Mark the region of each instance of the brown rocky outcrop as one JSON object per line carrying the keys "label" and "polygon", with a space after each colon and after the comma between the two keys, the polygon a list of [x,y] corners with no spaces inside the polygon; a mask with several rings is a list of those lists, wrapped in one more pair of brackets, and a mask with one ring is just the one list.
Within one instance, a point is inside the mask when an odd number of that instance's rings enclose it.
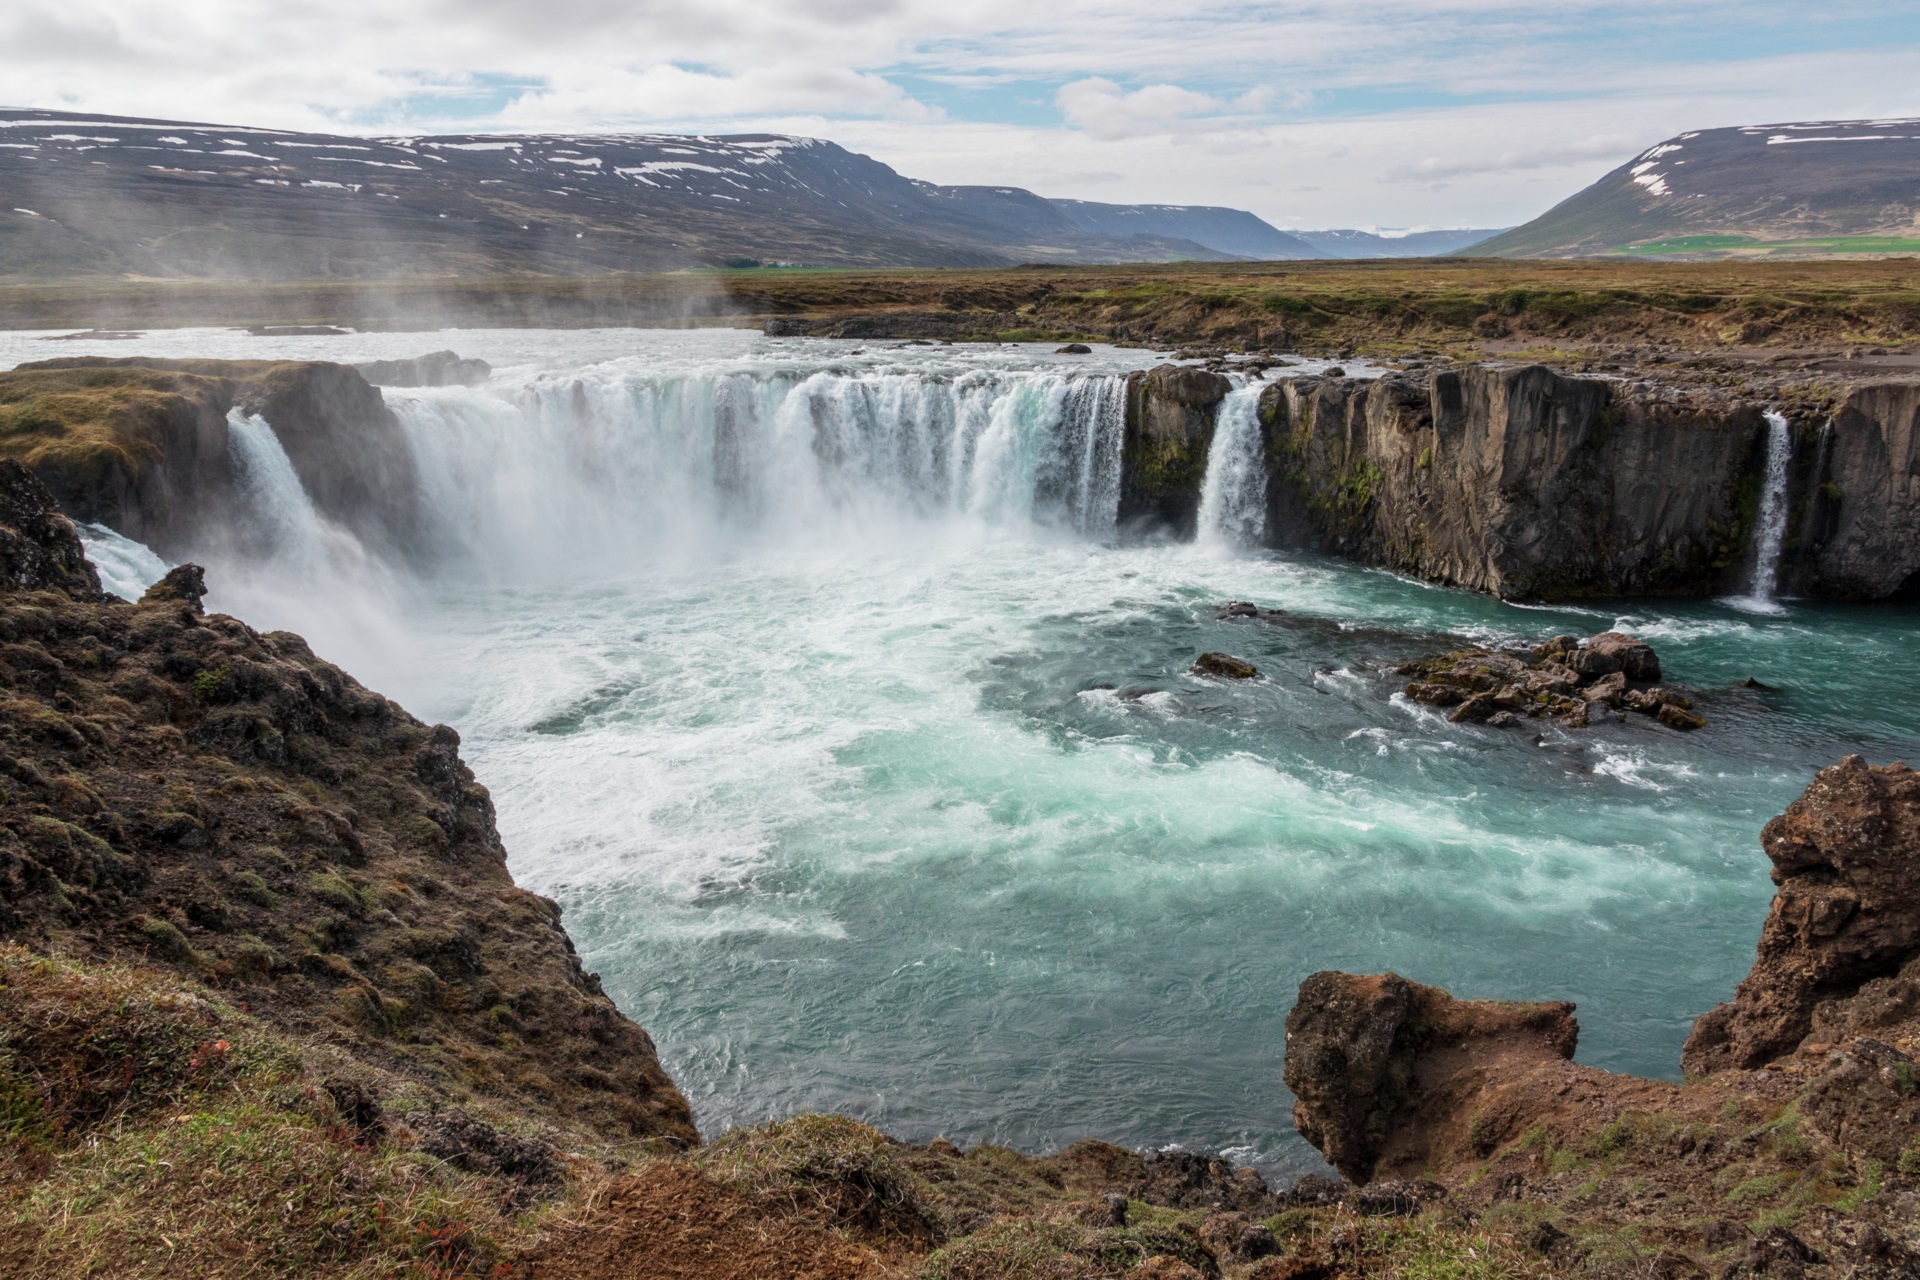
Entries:
{"label": "brown rocky outcrop", "polygon": [[[1888,1277],[1920,1274],[1920,970],[1920,775],[1900,764],[1874,768],[1855,756],[1825,770],[1763,835],[1779,887],[1753,970],[1733,1001],[1699,1019],[1684,1052],[1690,1081],[1677,1085],[1609,1073],[1570,1062],[1575,1032],[1570,1005],[1460,1001],[1392,975],[1317,974],[1305,981],[1289,1021],[1285,1079],[1296,1095],[1295,1125],[1349,1179],[1436,1178],[1459,1207],[1528,1224],[1525,1245],[1554,1262],[1553,1274]],[[1647,1249],[1630,1272],[1589,1243],[1622,1228]]]}
{"label": "brown rocky outcrop", "polygon": [[1187,366],[1161,365],[1147,372],[1130,374],[1118,515],[1122,527],[1165,528],[1182,537],[1193,537],[1218,405],[1231,389],[1230,381],[1218,374]]}
{"label": "brown rocky outcrop", "polygon": [[1553,717],[1569,727],[1586,728],[1624,715],[1625,710],[1639,711],[1674,729],[1691,730],[1706,725],[1687,698],[1665,687],[1643,687],[1661,676],[1661,666],[1653,649],[1643,641],[1623,633],[1608,631],[1583,642],[1572,636],[1557,636],[1522,654],[1471,648],[1397,666],[1397,674],[1411,677],[1402,691],[1409,700],[1450,709],[1449,718],[1456,722],[1478,722],[1501,728],[1518,723],[1521,717]]}
{"label": "brown rocky outcrop", "polygon": [[1920,1008],[1920,975],[1906,973],[1920,954],[1920,774],[1902,764],[1872,767],[1856,755],[1822,771],[1802,796],[1768,824],[1761,836],[1778,890],[1762,931],[1756,963],[1731,1000],[1699,1018],[1683,1050],[1683,1067],[1691,1074],[1759,1066],[1794,1052],[1811,1036],[1833,1042],[1898,1021]]}
{"label": "brown rocky outcrop", "polygon": [[31,471],[14,459],[0,459],[0,589],[26,590],[45,589],[84,596],[101,592],[97,573],[88,561],[72,522],[58,512],[51,495]]}
{"label": "brown rocky outcrop", "polygon": [[77,959],[148,964],[213,988],[289,1035],[339,1046],[364,1060],[442,1090],[509,1100],[525,1112],[611,1139],[655,1138],[681,1146],[698,1140],[687,1104],[663,1070],[648,1034],[621,1014],[579,962],[553,901],[514,887],[488,795],[461,759],[455,730],[424,724],[313,654],[297,635],[257,632],[232,617],[203,613],[200,569],[180,565],[135,604],[102,595],[69,523],[22,465],[0,461],[0,938]]}
{"label": "brown rocky outcrop", "polygon": [[1443,990],[1414,983],[1393,974],[1362,976],[1323,971],[1305,980],[1286,1025],[1285,1080],[1295,1097],[1294,1125],[1345,1177],[1363,1183],[1382,1173],[1419,1172],[1446,1154],[1492,1147],[1517,1135],[1537,1112],[1543,1073],[1559,1085],[1586,1070],[1570,1064],[1578,1033],[1572,1005],[1559,1002],[1533,1004],[1458,1000]]}

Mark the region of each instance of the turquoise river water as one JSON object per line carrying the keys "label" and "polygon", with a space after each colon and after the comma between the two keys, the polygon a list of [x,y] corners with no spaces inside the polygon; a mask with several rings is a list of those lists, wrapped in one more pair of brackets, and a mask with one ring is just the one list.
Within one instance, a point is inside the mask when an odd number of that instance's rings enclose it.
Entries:
{"label": "turquoise river water", "polygon": [[[1771,891],[1757,833],[1823,765],[1854,751],[1877,763],[1914,754],[1920,735],[1914,608],[1633,600],[1573,608],[1520,607],[1330,560],[1248,549],[1245,459],[1217,458],[1207,535],[1197,544],[1121,545],[1112,532],[1120,374],[1153,355],[1103,350],[1080,365],[1033,348],[869,348],[732,333],[492,332],[276,340],[178,330],[109,352],[368,359],[450,346],[498,366],[484,388],[388,392],[415,452],[428,532],[412,557],[385,556],[312,511],[266,424],[236,422],[234,449],[254,508],[246,551],[207,547],[214,603],[262,627],[291,626],[369,684],[462,731],[467,759],[493,792],[515,877],[560,901],[586,964],[654,1038],[709,1134],[805,1109],[846,1110],[900,1136],[1050,1148],[1081,1137],[1227,1151],[1277,1173],[1317,1166],[1292,1129],[1281,1075],[1285,1017],[1301,979],[1317,969],[1392,970],[1465,996],[1576,1001],[1585,1063],[1671,1078],[1688,1025],[1744,975]],[[1647,638],[1711,723],[1684,736],[1642,720],[1585,731],[1457,726],[1397,695],[1391,664],[1467,640],[1517,645],[1618,627]],[[160,569],[149,552],[95,530],[94,551],[125,590]],[[1252,660],[1261,678],[1236,685],[1187,674],[1195,654],[1212,648]],[[1286,611],[1279,622],[1218,621],[1215,606],[1237,598]],[[5,335],[0,363],[72,352]]]}

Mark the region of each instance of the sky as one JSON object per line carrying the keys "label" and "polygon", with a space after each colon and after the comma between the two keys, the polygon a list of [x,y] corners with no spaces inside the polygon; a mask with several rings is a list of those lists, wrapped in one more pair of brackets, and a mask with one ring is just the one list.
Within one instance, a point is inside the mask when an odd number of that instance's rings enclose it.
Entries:
{"label": "sky", "polygon": [[0,104],[347,133],[613,131],[800,134],[831,139],[922,180],[1025,186],[1050,197],[1245,207],[1281,227],[1499,227],[1530,219],[1653,143],[1688,129],[1801,120],[1920,115],[1920,4],[1641,1],[1500,3],[1495,0],[1385,0],[1364,6],[1309,1],[1177,4],[1174,0],[323,0],[7,0],[0,7]]}

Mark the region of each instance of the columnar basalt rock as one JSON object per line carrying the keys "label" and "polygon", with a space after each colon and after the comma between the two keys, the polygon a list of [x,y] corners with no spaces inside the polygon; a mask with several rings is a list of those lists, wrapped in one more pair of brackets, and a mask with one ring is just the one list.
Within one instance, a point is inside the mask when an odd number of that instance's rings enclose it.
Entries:
{"label": "columnar basalt rock", "polygon": [[1532,367],[1476,366],[1433,373],[1423,380],[1395,374],[1372,382],[1305,378],[1277,382],[1261,398],[1270,469],[1269,526],[1279,545],[1317,547],[1436,581],[1516,598],[1564,598],[1629,594],[1701,595],[1728,588],[1738,576],[1750,531],[1750,492],[1758,482],[1764,421],[1756,405],[1669,400],[1654,392]]}
{"label": "columnar basalt rock", "polygon": [[1811,461],[1797,494],[1782,577],[1788,591],[1842,599],[1873,599],[1920,594],[1920,382],[1891,382],[1858,387],[1846,397],[1829,423],[1811,430]]}
{"label": "columnar basalt rock", "polygon": [[1219,404],[1232,388],[1228,378],[1188,366],[1164,365],[1129,377],[1118,521],[1124,527],[1169,530],[1179,537],[1191,537],[1195,532],[1202,485]]}

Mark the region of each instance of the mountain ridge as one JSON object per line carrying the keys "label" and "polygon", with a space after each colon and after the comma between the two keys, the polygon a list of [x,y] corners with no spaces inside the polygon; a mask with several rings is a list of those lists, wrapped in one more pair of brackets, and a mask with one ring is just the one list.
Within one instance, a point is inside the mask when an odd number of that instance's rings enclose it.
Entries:
{"label": "mountain ridge", "polygon": [[1038,195],[1014,187],[940,186],[907,178],[881,162],[823,140],[764,134],[718,136],[623,134],[351,136],[41,110],[0,109],[0,273],[20,278],[131,276],[264,279],[351,278],[404,274],[565,274],[666,270],[771,259],[815,266],[987,266],[1025,263],[1228,260],[1239,256],[1178,236],[1089,232]]}
{"label": "mountain ridge", "polygon": [[1475,256],[1564,257],[1627,254],[1639,256],[1825,256],[1842,253],[1920,253],[1920,119],[1890,119],[1806,121],[1687,131],[1655,144],[1535,219],[1472,248]]}

